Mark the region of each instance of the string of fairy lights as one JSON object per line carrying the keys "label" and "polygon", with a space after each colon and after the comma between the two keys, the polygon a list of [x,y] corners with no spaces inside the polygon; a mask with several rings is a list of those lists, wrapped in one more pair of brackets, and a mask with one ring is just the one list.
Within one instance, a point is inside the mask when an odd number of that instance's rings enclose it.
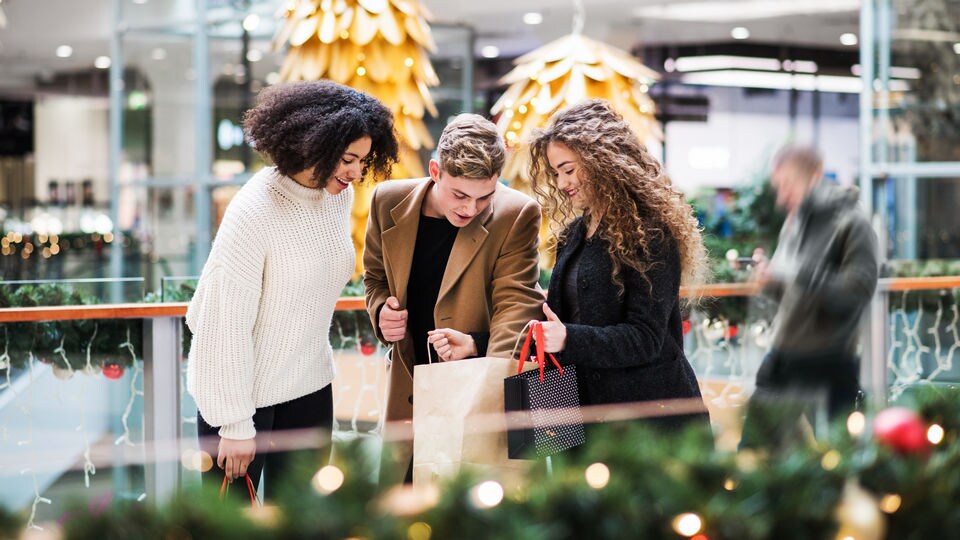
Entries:
{"label": "string of fairy lights", "polygon": [[[9,231],[0,238],[0,256],[19,256],[26,261],[34,257],[49,259],[67,252],[93,248],[115,242],[115,235],[111,232],[101,233],[97,232],[89,233],[47,234],[42,233],[34,234]],[[132,244],[127,236],[123,235],[121,240],[123,247],[128,247]]]}

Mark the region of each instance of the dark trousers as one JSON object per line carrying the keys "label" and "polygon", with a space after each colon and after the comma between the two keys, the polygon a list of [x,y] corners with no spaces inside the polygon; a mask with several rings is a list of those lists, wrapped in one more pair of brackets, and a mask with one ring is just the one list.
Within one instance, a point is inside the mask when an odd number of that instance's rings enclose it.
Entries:
{"label": "dark trousers", "polygon": [[[328,462],[330,454],[330,434],[332,429],[333,411],[332,386],[328,385],[318,391],[285,403],[256,409],[253,419],[257,432],[257,451],[254,459],[247,468],[247,474],[253,482],[255,489],[259,489],[261,471],[267,483],[274,482],[270,489],[270,499],[276,495],[277,482],[286,480],[292,464],[298,460],[315,459],[318,468]],[[213,465],[211,469],[201,474],[201,482],[205,485],[211,483],[219,489],[224,477],[224,471],[217,466],[218,447],[220,438],[218,434],[219,428],[208,425],[198,412],[197,423],[201,449],[212,457]],[[271,451],[274,446],[273,435],[288,430],[309,430],[320,430],[323,443],[319,450],[312,447],[299,450]],[[243,500],[249,500],[245,481],[234,484],[229,491],[230,497],[239,497]],[[302,480],[305,485],[309,481],[309,477]],[[312,445],[314,441],[305,444]]]}
{"label": "dark trousers", "polygon": [[764,359],[757,374],[755,391],[749,400],[740,444],[740,448],[764,447],[775,449],[785,449],[800,442],[803,436],[798,426],[799,419],[804,414],[812,424],[824,414],[830,422],[848,416],[857,406],[861,393],[859,383],[859,359],[844,352],[800,353],[786,353],[772,350]]}

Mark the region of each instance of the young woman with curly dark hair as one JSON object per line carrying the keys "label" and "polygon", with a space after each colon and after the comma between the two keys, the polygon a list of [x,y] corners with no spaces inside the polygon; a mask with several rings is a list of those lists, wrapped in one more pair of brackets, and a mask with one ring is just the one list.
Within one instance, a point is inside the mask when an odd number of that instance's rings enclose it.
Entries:
{"label": "young woman with curly dark hair", "polygon": [[[251,144],[275,164],[256,173],[233,198],[227,209],[185,318],[194,336],[189,360],[187,386],[198,405],[198,431],[204,451],[217,460],[203,479],[218,482],[248,475],[256,487],[262,470],[271,480],[281,477],[291,458],[290,452],[262,452],[269,447],[282,449],[291,442],[276,436],[285,430],[322,429],[329,435],[333,420],[331,383],[334,375],[329,330],[338,295],[353,273],[355,257],[349,220],[353,196],[352,183],[368,176],[386,178],[399,153],[391,111],[373,97],[327,80],[278,84],[261,92],[257,105],[245,115],[244,127]],[[243,497],[244,487],[232,491]]]}
{"label": "young woman with curly dark hair", "polygon": [[666,427],[707,421],[696,377],[684,354],[679,286],[699,281],[705,266],[705,250],[694,212],[626,122],[603,100],[591,100],[555,113],[546,128],[536,133],[531,146],[530,178],[558,232],[558,252],[550,285],[544,330],[546,351],[561,352],[561,363],[576,365],[582,405],[642,402],[659,402],[664,405],[677,398],[678,412],[695,413],[660,417],[651,423]]}

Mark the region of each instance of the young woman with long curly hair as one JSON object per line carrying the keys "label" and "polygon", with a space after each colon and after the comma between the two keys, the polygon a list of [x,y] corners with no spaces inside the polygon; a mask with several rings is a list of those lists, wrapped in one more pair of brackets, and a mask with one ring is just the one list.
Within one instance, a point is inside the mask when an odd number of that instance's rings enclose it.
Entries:
{"label": "young woman with long curly hair", "polygon": [[[263,470],[273,490],[292,460],[291,452],[264,452],[282,431],[310,429],[331,430],[333,417],[331,384],[334,372],[329,330],[338,296],[353,272],[355,256],[350,234],[350,214],[353,196],[352,183],[365,177],[386,178],[399,153],[391,111],[373,97],[327,80],[274,85],[261,92],[257,105],[245,114],[244,129],[251,144],[274,164],[256,173],[233,198],[225,213],[185,318],[194,335],[188,366],[187,387],[198,405],[197,425],[202,447],[216,463],[202,478],[218,484],[247,474],[256,486]],[[243,487],[233,490],[233,495],[245,496]]]}
{"label": "young woman with long curly hair", "polygon": [[693,210],[621,116],[602,100],[590,100],[555,113],[546,128],[535,133],[531,146],[530,178],[548,216],[552,216],[558,236],[558,251],[544,311],[547,320],[544,324],[545,351],[560,353],[560,363],[576,365],[581,403],[585,405],[645,402],[658,402],[678,415],[667,415],[650,420],[653,425],[666,426],[708,422],[695,374],[684,354],[679,286],[700,281],[705,268],[706,253]]}

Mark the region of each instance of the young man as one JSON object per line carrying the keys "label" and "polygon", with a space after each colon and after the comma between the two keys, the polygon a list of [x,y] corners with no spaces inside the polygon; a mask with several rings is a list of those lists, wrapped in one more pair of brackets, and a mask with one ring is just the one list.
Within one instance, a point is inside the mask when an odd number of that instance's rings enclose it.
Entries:
{"label": "young man", "polygon": [[811,414],[822,408],[831,419],[848,414],[853,410],[859,390],[858,326],[874,292],[878,277],[877,239],[867,217],[859,206],[858,190],[820,182],[823,169],[820,154],[812,148],[793,146],[782,149],[774,160],[771,182],[777,193],[777,204],[789,214],[781,231],[779,244],[769,265],[756,268],[757,279],[766,293],[779,302],[772,345],[757,374],[756,387],[745,422],[741,446],[753,446],[767,442],[776,447],[792,444],[799,434],[794,428],[801,413]]}
{"label": "young man", "polygon": [[[377,187],[372,198],[363,259],[367,309],[380,340],[394,345],[385,420],[392,423],[412,420],[413,365],[429,362],[428,353],[443,361],[482,356],[509,356],[519,333],[529,320],[542,318],[543,293],[538,286],[538,235],[540,227],[540,206],[532,199],[499,183],[498,179],[505,160],[505,147],[493,123],[475,114],[460,114],[446,126],[438,143],[437,158],[429,163],[430,178],[385,182]],[[407,464],[412,454],[412,444],[397,444],[397,463]],[[399,475],[386,475],[384,481],[399,481]]]}

